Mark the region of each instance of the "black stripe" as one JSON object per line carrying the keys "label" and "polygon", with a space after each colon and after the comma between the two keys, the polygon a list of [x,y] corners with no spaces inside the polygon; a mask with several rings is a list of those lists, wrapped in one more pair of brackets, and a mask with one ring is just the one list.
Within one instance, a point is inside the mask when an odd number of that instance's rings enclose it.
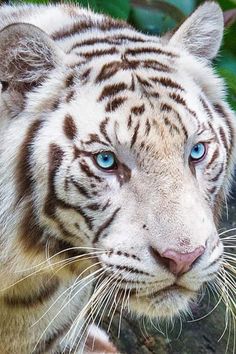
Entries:
{"label": "black stripe", "polygon": [[126,23],[122,21],[116,21],[106,17],[102,21],[94,23],[91,19],[73,23],[72,25],[68,25],[63,28],[61,30],[54,32],[51,36],[54,41],[64,39],[67,37],[71,37],[75,34],[80,34],[92,29],[99,29],[102,31],[107,31],[116,29],[129,28],[131,27]]}
{"label": "black stripe", "polygon": [[24,140],[19,150],[19,154],[18,161],[16,169],[16,174],[17,196],[17,201],[19,201],[26,196],[31,195],[33,188],[33,180],[31,162],[31,157],[33,150],[33,144],[36,137],[40,129],[42,128],[43,122],[39,120],[37,120],[32,123],[28,129]]}
{"label": "black stripe", "polygon": [[127,99],[127,97],[118,97],[116,98],[115,98],[111,101],[108,102],[105,108],[105,111],[108,112],[113,112],[119,108]]}
{"label": "black stripe", "polygon": [[144,61],[140,61],[141,66],[148,69],[152,69],[157,71],[169,73],[173,71],[174,70],[167,65],[160,62],[156,60],[142,60]]}
{"label": "black stripe", "polygon": [[207,103],[203,97],[200,97],[200,101],[204,109],[211,120],[213,119],[213,115]]}
{"label": "black stripe", "polygon": [[75,49],[84,46],[91,46],[95,45],[99,43],[103,44],[107,44],[116,45],[123,44],[124,41],[131,42],[145,42],[147,41],[139,37],[133,37],[126,35],[117,35],[119,36],[115,36],[103,38],[91,38],[74,44],[68,53],[69,53]]}
{"label": "black stripe", "polygon": [[224,164],[222,163],[219,171],[216,176],[209,180],[211,182],[216,182],[219,178],[224,170]]}
{"label": "black stripe", "polygon": [[106,128],[109,121],[110,120],[109,117],[106,117],[100,124],[99,128],[101,133],[108,142],[109,143],[111,144],[111,141],[107,133],[107,132]]}
{"label": "black stripe", "polygon": [[212,163],[219,157],[219,148],[217,147],[212,156],[211,159],[207,165],[206,168],[207,170],[210,166],[211,168]]}
{"label": "black stripe", "polygon": [[140,123],[138,122],[134,130],[134,133],[132,137],[130,146],[132,149],[132,147],[135,143],[137,139],[138,132],[140,125]]}
{"label": "black stripe", "polygon": [[175,82],[169,78],[161,77],[153,77],[149,79],[155,83],[158,83],[162,85],[163,86],[172,88],[177,89],[181,91],[185,91],[184,88],[181,87],[181,85]]}
{"label": "black stripe", "polygon": [[121,207],[117,208],[107,220],[100,226],[95,235],[94,241],[92,242],[96,243],[99,239],[100,236],[104,230],[105,230],[112,224],[121,208],[119,208]]}
{"label": "black stripe", "polygon": [[146,275],[152,277],[153,277],[155,276],[147,272],[134,268],[127,266],[123,266],[111,264],[106,264],[109,266],[113,268],[117,269],[121,271],[124,270],[132,274],[137,274]]}
{"label": "black stripe", "polygon": [[124,83],[118,83],[114,84],[108,85],[103,88],[102,92],[99,97],[98,101],[102,101],[103,99],[108,98],[117,94],[118,93],[127,89],[127,85]]}
{"label": "black stripe", "polygon": [[87,163],[84,160],[79,162],[81,170],[87,175],[87,177],[96,179],[97,181],[102,182],[103,180],[102,178],[94,174],[91,170]]}
{"label": "black stripe", "polygon": [[114,46],[113,48],[105,49],[100,49],[94,50],[90,52],[77,53],[87,59],[90,59],[101,56],[117,54],[118,52],[118,51]]}
{"label": "black stripe", "polygon": [[8,295],[7,294],[4,298],[4,302],[6,306],[17,308],[22,308],[26,307],[27,308],[34,307],[40,305],[44,305],[47,300],[48,302],[57,290],[58,290],[59,286],[59,280],[56,278],[50,278],[50,281],[47,281],[46,284],[39,289],[32,293],[29,294],[31,295],[25,295],[24,297],[17,295],[12,296]]}
{"label": "black stripe", "polygon": [[74,185],[81,195],[82,195],[87,198],[90,198],[90,195],[86,188],[77,181],[74,180],[72,176],[71,179],[71,181],[73,185]]}
{"label": "black stripe", "polygon": [[137,116],[140,115],[142,115],[144,113],[145,109],[145,105],[143,104],[140,106],[135,106],[131,108],[131,113]]}
{"label": "black stripe", "polygon": [[164,51],[163,49],[158,48],[154,48],[148,47],[150,48],[142,47],[144,48],[140,48],[128,49],[126,50],[125,54],[131,55],[148,54],[154,54],[163,55],[173,58],[175,58],[179,56],[173,53],[168,51]]}

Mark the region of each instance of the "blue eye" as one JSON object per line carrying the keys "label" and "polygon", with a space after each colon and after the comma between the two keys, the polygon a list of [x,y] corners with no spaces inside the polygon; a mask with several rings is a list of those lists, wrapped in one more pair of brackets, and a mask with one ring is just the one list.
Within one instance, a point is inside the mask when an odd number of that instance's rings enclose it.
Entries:
{"label": "blue eye", "polygon": [[206,151],[206,147],[204,143],[199,143],[195,145],[192,149],[190,155],[190,159],[191,157],[192,161],[198,161],[202,159],[205,155]]}
{"label": "blue eye", "polygon": [[96,155],[95,159],[98,166],[103,169],[108,170],[116,168],[116,162],[115,155],[111,152],[101,152]]}

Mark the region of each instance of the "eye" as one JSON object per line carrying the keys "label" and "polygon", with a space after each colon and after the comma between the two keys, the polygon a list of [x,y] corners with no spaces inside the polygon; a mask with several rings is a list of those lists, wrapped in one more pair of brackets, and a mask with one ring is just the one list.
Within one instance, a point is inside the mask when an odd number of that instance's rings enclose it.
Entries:
{"label": "eye", "polygon": [[110,152],[104,152],[106,151],[98,153],[95,157],[95,160],[98,166],[103,169],[106,170],[111,170],[116,168],[117,166],[116,159],[114,153]]}
{"label": "eye", "polygon": [[190,155],[190,159],[194,162],[198,162],[204,158],[206,154],[206,147],[204,143],[197,143],[192,149]]}

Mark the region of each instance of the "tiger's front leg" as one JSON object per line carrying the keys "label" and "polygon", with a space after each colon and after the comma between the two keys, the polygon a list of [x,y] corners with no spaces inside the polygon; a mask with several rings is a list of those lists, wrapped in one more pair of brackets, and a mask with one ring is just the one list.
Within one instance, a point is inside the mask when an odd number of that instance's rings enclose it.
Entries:
{"label": "tiger's front leg", "polygon": [[94,325],[91,325],[89,329],[89,334],[86,341],[85,348],[86,348],[83,354],[119,354],[117,348],[113,345],[105,331]]}

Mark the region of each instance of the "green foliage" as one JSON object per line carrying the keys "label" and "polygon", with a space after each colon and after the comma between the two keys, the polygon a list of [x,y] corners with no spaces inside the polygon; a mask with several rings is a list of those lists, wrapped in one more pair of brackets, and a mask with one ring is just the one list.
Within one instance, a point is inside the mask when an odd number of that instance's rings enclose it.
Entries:
{"label": "green foliage", "polygon": [[[146,33],[155,34],[161,34],[173,29],[181,23],[187,15],[189,15],[197,6],[203,2],[202,0],[71,0],[64,2],[73,2],[87,8],[89,7],[96,12],[104,13],[116,18],[125,20],[132,24],[137,29]],[[228,86],[228,97],[231,105],[236,111],[236,21],[232,26],[226,29],[224,40],[224,44],[220,54],[214,64],[218,73],[225,78]],[[236,0],[217,0],[224,11],[236,8]],[[38,3],[61,2],[58,0],[50,1],[46,0],[24,0],[25,3]],[[13,2],[19,2],[19,0],[13,0]]]}

